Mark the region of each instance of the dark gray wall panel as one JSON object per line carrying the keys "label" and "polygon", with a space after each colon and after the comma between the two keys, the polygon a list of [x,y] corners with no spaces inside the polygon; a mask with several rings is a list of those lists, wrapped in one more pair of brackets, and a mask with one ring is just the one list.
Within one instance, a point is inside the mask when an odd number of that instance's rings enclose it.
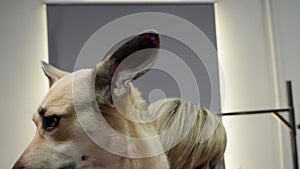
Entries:
{"label": "dark gray wall panel", "polygon": [[[113,20],[124,16],[130,14],[141,12],[160,12],[172,14],[188,20],[195,25],[205,33],[215,47],[216,47],[215,21],[214,16],[214,9],[213,4],[153,4],[149,5],[137,4],[96,4],[91,5],[47,5],[49,41],[49,57],[50,63],[58,67],[69,71],[73,71],[75,62],[81,49],[84,44],[92,34],[104,25]],[[171,51],[182,59],[190,68],[196,77],[199,88],[201,100],[201,104],[209,108],[211,104],[212,92],[210,78],[212,78],[212,83],[219,84],[219,77],[210,77],[205,67],[199,58],[188,46],[177,40],[163,35],[161,48]],[[151,91],[158,88],[164,91],[167,97],[180,97],[179,87],[175,80],[167,74],[156,70],[152,70],[144,76],[136,81],[135,83],[142,92],[144,97],[147,99]],[[212,57],[214,70],[218,72],[218,62],[216,57]],[[218,98],[216,106],[212,107],[213,110],[220,111],[220,103]],[[196,103],[194,98],[183,98]],[[215,94],[219,97],[219,89]],[[104,53],[98,55],[104,55]]]}

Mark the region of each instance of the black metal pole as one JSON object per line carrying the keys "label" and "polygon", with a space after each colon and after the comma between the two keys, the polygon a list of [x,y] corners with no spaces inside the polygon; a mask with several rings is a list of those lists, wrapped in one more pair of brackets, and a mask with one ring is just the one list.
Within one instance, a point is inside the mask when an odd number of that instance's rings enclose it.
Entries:
{"label": "black metal pole", "polygon": [[286,112],[290,111],[290,108],[284,108],[280,109],[272,109],[262,110],[258,110],[242,111],[232,112],[222,113],[222,116],[240,115],[246,115],[261,114],[265,114],[279,112]]}
{"label": "black metal pole", "polygon": [[263,114],[268,114],[272,113],[280,119],[282,123],[284,123],[288,128],[292,129],[292,128],[291,124],[280,115],[279,112],[284,112],[288,113],[290,112],[290,108],[283,108],[281,109],[274,109],[262,110],[258,110],[244,111],[234,112],[222,113],[222,116],[227,116],[242,115],[246,115]]}
{"label": "black metal pole", "polygon": [[289,114],[289,118],[291,125],[292,128],[291,133],[291,140],[293,156],[294,169],[299,169],[298,159],[297,146],[296,128],[295,117],[294,107],[293,98],[292,89],[292,85],[291,81],[287,81],[286,83],[287,87],[288,99],[288,104],[290,108]]}
{"label": "black metal pole", "polygon": [[[242,115],[246,115],[261,114],[272,113],[275,115],[285,124],[291,129],[290,135],[291,137],[291,142],[293,159],[293,163],[294,169],[299,169],[297,146],[297,135],[296,137],[297,132],[297,128],[300,129],[300,125],[296,126],[295,117],[294,105],[293,100],[292,85],[291,81],[287,81],[286,83],[287,89],[287,95],[289,108],[276,109],[262,110],[242,111],[236,112],[222,113],[222,116],[229,116]],[[289,116],[289,122],[284,119],[279,113],[280,112],[288,112]]]}

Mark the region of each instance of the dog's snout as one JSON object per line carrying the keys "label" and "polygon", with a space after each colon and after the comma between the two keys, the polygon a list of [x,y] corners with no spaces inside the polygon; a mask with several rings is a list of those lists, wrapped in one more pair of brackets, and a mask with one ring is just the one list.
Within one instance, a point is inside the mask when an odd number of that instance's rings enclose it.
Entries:
{"label": "dog's snout", "polygon": [[13,169],[25,169],[25,167],[23,166],[14,166]]}
{"label": "dog's snout", "polygon": [[18,162],[20,161],[16,162],[12,169],[26,169],[24,165],[20,162]]}

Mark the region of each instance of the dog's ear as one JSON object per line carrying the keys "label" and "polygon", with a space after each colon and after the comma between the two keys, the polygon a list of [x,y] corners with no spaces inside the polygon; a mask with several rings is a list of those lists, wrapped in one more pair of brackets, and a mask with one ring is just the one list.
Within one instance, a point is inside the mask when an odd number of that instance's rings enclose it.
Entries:
{"label": "dog's ear", "polygon": [[[138,35],[132,38],[124,44],[109,56],[107,57],[101,62],[97,65],[96,82],[96,88],[100,89],[105,88],[105,90],[110,89],[105,93],[109,92],[112,86],[116,86],[125,85],[132,80],[136,79],[142,75],[147,72],[154,63],[157,57],[158,49],[160,46],[160,39],[158,34],[153,32],[147,32]],[[108,89],[107,86],[110,86]]]}
{"label": "dog's ear", "polygon": [[41,61],[41,65],[44,73],[48,78],[49,82],[49,87],[50,87],[57,81],[61,78],[69,73],[70,72],[63,71],[43,61]]}

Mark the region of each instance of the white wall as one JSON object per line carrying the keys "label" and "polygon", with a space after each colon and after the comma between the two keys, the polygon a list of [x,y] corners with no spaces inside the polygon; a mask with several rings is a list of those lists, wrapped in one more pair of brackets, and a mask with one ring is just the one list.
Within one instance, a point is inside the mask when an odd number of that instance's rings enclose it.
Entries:
{"label": "white wall", "polygon": [[[279,81],[282,82],[286,80],[292,80],[293,84],[294,98],[295,107],[296,119],[297,124],[300,124],[300,77],[299,75],[300,71],[299,67],[300,59],[300,50],[299,46],[300,42],[300,20],[299,22],[300,14],[300,1],[296,0],[272,0],[271,3],[273,27],[274,27],[274,39],[276,47],[277,61],[279,65],[280,71]],[[288,139],[289,135],[289,131],[282,127],[282,135],[283,151],[285,152],[290,150],[290,140]],[[284,166],[287,168],[291,168],[290,164],[292,158],[290,154],[287,154],[287,156],[284,156]],[[297,141],[298,139],[298,160],[300,163],[300,153],[299,149],[300,145],[300,134],[298,129],[297,135],[298,133]],[[281,85],[280,92],[284,97],[285,90],[284,85]],[[286,98],[282,97],[283,102],[286,102]]]}
{"label": "white wall", "polygon": [[[223,104],[224,102],[223,112],[242,110],[255,110],[271,108],[276,108],[279,104],[279,99],[277,93],[277,78],[273,45],[271,24],[269,21],[268,0],[220,0],[216,6],[216,15],[217,37],[219,57],[225,78],[222,82],[226,89],[222,92]],[[233,169],[289,169],[283,167],[282,156],[282,147],[279,129],[279,122],[271,115],[250,115],[252,116],[226,117],[223,118],[228,135],[228,146],[225,155],[226,168]]]}
{"label": "white wall", "polygon": [[35,132],[35,127],[31,120],[33,114],[46,91],[48,86],[47,82],[40,68],[40,60],[47,60],[46,20],[45,7],[41,4],[40,0],[0,0],[0,7],[0,75],[1,79],[0,98],[1,115],[0,126],[1,135],[0,144],[0,168],[11,168],[14,163],[30,142]]}

